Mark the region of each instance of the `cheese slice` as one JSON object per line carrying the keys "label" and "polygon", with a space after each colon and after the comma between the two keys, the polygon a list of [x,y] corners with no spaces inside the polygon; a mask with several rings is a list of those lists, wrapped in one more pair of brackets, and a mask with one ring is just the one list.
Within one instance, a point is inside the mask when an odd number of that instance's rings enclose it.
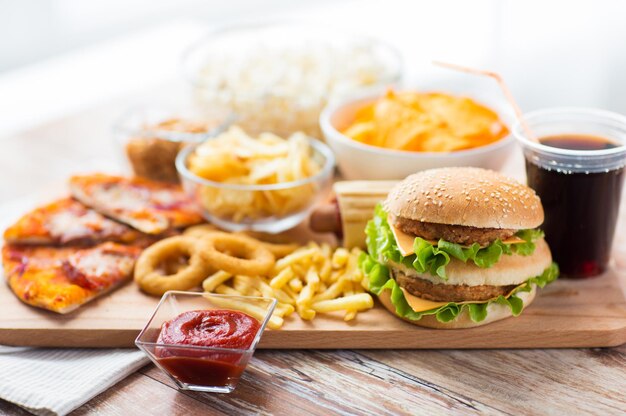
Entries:
{"label": "cheese slice", "polygon": [[[416,237],[403,232],[396,227],[389,221],[389,225],[391,229],[399,249],[399,250],[403,257],[410,256],[408,255],[414,254],[414,241]],[[431,240],[425,240],[434,245],[437,245],[437,241]]]}
{"label": "cheese slice", "polygon": [[[416,237],[412,235],[405,233],[396,227],[388,220],[388,223],[391,229],[401,254],[404,257],[414,254],[414,249],[413,244]],[[521,238],[514,235],[510,237],[503,241],[503,243],[508,244],[512,244],[525,243],[525,240],[521,239]],[[435,246],[437,245],[437,241],[433,240],[424,240]]]}
{"label": "cheese slice", "polygon": [[436,309],[450,302],[437,302],[424,299],[418,297],[411,294],[403,288],[401,286],[400,290],[401,289],[407,302],[412,309],[416,312],[423,312],[429,310]]}
{"label": "cheese slice", "polygon": [[[440,302],[432,301],[420,298],[410,293],[406,290],[404,288],[400,287],[409,306],[416,312],[422,312],[438,308],[447,304],[451,302]],[[478,303],[483,303],[491,301],[497,299],[495,298],[485,300],[477,301],[467,301],[453,302],[459,305],[465,304]],[[504,296],[506,298],[510,297],[515,290],[519,287],[524,285],[527,283],[523,283],[517,286]]]}
{"label": "cheese slice", "polygon": [[527,242],[523,239],[515,235],[512,236],[502,241],[505,244],[517,244],[523,243]]}

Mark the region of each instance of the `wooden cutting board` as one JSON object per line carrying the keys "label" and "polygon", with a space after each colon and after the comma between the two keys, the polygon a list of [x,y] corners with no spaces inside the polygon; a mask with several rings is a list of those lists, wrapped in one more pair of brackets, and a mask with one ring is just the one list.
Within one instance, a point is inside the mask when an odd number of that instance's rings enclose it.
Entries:
{"label": "wooden cutting board", "polygon": [[[268,330],[263,336],[259,348],[276,349],[367,348],[528,348],[603,347],[626,344],[626,253],[621,248],[626,248],[619,230],[625,227],[619,226],[612,269],[599,278],[577,281],[560,280],[539,291],[537,299],[521,316],[497,322],[483,327],[461,330],[436,330],[417,327],[395,317],[378,304],[372,310],[359,314],[355,322],[345,323],[340,315],[318,315],[313,322],[302,321],[296,314],[287,319],[283,329],[274,331]],[[63,347],[132,347],[136,337],[153,312],[159,299],[142,294],[134,283],[129,283],[101,299],[97,299],[68,315],[61,315],[31,307],[19,301],[5,284],[0,283],[0,345]],[[38,203],[39,197],[0,206],[0,219],[6,225]],[[291,238],[305,241],[313,236],[304,227],[291,231]]]}
{"label": "wooden cutting board", "polygon": [[[365,313],[360,313],[354,322],[346,323],[338,316],[318,315],[313,322],[302,321],[295,315],[287,320],[282,330],[269,331],[264,334],[259,347],[271,349],[290,348],[438,348],[549,348],[617,346],[626,343],[626,199],[622,203],[616,235],[611,270],[601,277],[580,281],[559,280],[540,291],[535,301],[521,316],[493,323],[483,327],[461,330],[436,330],[417,327],[396,318],[379,305]],[[9,345],[62,347],[132,347],[136,336],[152,314],[159,300],[141,293],[132,282],[101,299],[97,299],[68,315],[60,315],[28,306],[20,302],[4,283],[0,283],[0,344]],[[10,224],[22,214],[37,205],[62,194],[65,185],[59,183],[36,195],[0,205],[0,231]],[[505,173],[524,180],[522,152],[516,152],[506,164]],[[290,231],[290,237],[304,242],[313,235],[304,227]]]}
{"label": "wooden cutting board", "polygon": [[[282,330],[265,331],[259,347],[268,349],[293,348],[303,349],[336,348],[526,348],[604,347],[626,344],[626,299],[624,293],[624,279],[614,270],[598,278],[581,281],[558,281],[544,289],[532,305],[519,317],[501,321],[479,328],[460,330],[438,330],[419,328],[394,317],[379,305],[367,312],[359,314],[355,322],[345,323],[340,316],[318,315],[313,322],[305,322],[295,316],[287,321]],[[60,347],[132,347],[137,334],[149,318],[158,300],[142,294],[134,284],[130,283],[108,296],[95,301],[68,315],[61,315],[29,307],[16,299],[5,284],[0,287],[0,344],[11,345]]]}

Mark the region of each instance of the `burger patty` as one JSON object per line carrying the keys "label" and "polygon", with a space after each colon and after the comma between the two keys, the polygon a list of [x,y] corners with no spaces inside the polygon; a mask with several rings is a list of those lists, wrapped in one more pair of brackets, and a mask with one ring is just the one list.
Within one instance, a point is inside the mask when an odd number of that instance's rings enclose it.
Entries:
{"label": "burger patty", "polygon": [[517,285],[498,286],[482,285],[476,286],[435,284],[427,280],[415,277],[408,276],[403,273],[396,270],[392,270],[392,274],[398,285],[413,295],[426,300],[448,302],[473,301],[483,301],[510,293]]}
{"label": "burger patty", "polygon": [[392,216],[391,220],[393,225],[405,233],[415,235],[428,240],[437,240],[442,239],[446,241],[463,245],[469,245],[476,243],[482,246],[486,246],[498,239],[504,240],[514,235],[517,230],[492,228],[480,228],[468,226],[443,224],[418,221],[400,217]]}

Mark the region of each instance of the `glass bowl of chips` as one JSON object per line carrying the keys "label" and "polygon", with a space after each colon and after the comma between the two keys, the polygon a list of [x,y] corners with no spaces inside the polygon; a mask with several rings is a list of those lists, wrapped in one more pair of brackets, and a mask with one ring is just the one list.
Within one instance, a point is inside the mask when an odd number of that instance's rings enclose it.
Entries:
{"label": "glass bowl of chips", "polygon": [[307,218],[316,203],[326,197],[331,187],[335,161],[334,155],[328,146],[301,133],[296,133],[285,139],[270,133],[263,133],[251,136],[238,126],[232,126],[225,132],[203,143],[188,146],[179,153],[176,164],[184,189],[199,204],[206,219],[220,227],[232,231],[250,230],[276,233],[292,228]]}
{"label": "glass bowl of chips", "polygon": [[320,116],[320,126],[328,144],[334,152],[343,177],[351,180],[362,179],[379,180],[402,179],[411,174],[423,170],[441,167],[462,166],[472,166],[498,170],[506,163],[514,142],[507,126],[512,122],[512,115],[504,101],[489,95],[469,97],[465,94],[447,93],[404,89],[399,91],[369,89],[330,104],[325,108]]}
{"label": "glass bowl of chips", "polygon": [[219,108],[228,109],[238,115],[238,124],[249,130],[274,132],[286,136],[299,130],[314,137],[321,137],[318,121],[319,115],[329,99],[368,86],[397,84],[403,76],[402,56],[396,48],[382,40],[350,33],[339,28],[328,27],[319,23],[286,19],[278,19],[273,21],[251,22],[226,26],[216,30],[189,47],[182,59],[182,70],[192,89],[195,103],[200,110]]}

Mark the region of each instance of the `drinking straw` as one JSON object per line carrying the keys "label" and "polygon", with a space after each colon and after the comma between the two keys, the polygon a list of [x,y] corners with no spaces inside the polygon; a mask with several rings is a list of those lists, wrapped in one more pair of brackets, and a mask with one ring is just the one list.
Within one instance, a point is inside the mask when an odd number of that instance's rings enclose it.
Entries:
{"label": "drinking straw", "polygon": [[507,85],[499,74],[494,72],[472,68],[460,65],[438,61],[431,62],[435,65],[450,69],[468,73],[490,77],[495,80],[501,88],[507,100],[513,108],[525,134],[531,141],[538,142],[538,140],[528,125],[519,106],[514,98],[514,97]]}

